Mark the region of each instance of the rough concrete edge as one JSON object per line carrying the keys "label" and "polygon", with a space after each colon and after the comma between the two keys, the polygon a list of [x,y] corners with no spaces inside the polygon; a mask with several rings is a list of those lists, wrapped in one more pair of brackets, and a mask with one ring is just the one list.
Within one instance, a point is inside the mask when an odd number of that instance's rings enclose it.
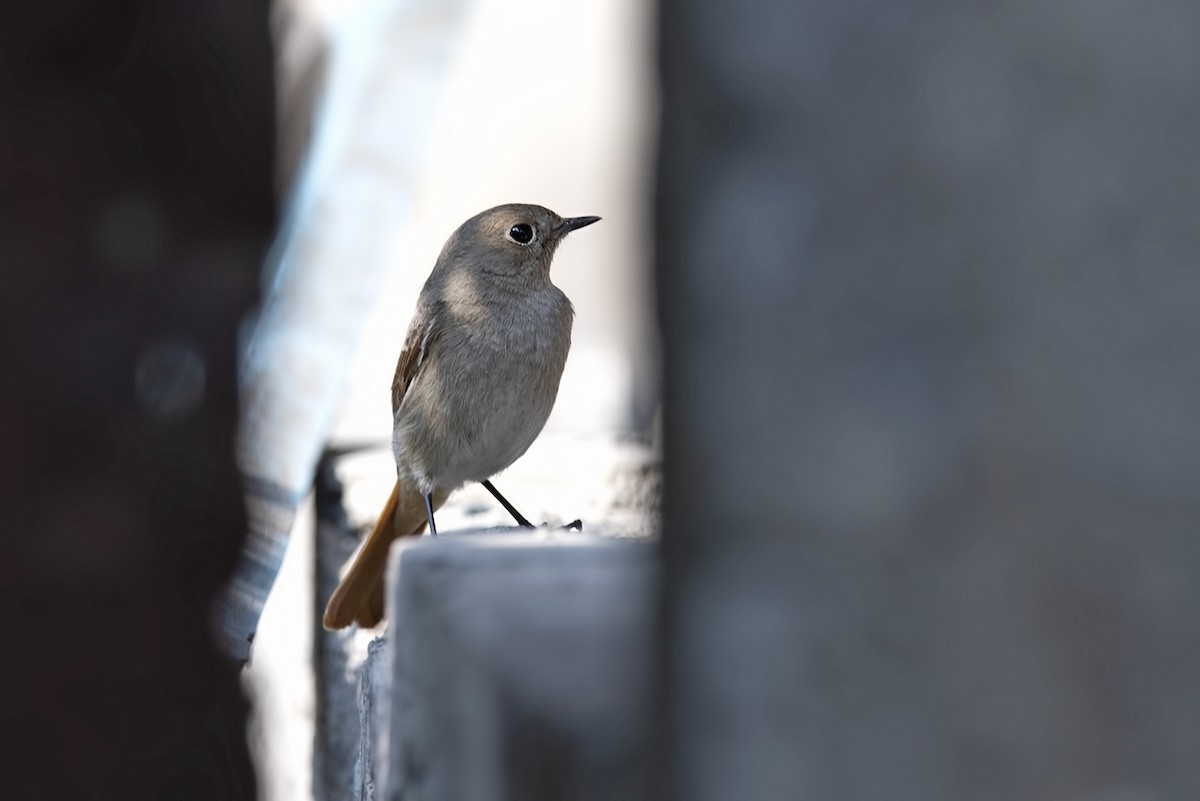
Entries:
{"label": "rough concrete edge", "polygon": [[[657,552],[657,537],[618,537],[541,528],[532,531],[520,528],[468,530],[443,535],[435,539],[428,536],[396,542],[389,555],[386,602],[389,634],[374,643],[385,649],[386,659],[377,661],[390,685],[400,650],[410,645],[410,638],[422,636],[402,628],[399,604],[417,604],[428,591],[421,579],[428,574],[416,571],[417,580],[400,583],[405,564],[411,570],[414,563],[432,566],[435,572],[447,559],[473,553],[493,561],[498,552],[507,555],[507,564],[490,561],[490,566],[503,568],[520,566],[531,551],[571,558],[571,552],[581,549],[603,556],[603,567],[610,569],[622,564],[642,564],[646,554]],[[395,690],[386,706],[395,716],[386,719],[379,708],[375,719],[377,730],[367,747],[373,747],[375,788],[381,801],[400,798],[397,782],[404,782],[404,790],[411,790],[404,768],[396,772],[389,756],[393,742],[402,743],[404,730],[423,725],[411,720],[411,715],[419,713],[419,707]],[[420,756],[415,759],[403,758],[404,767],[416,765],[420,774]],[[438,620],[424,620],[427,626],[441,630]]]}
{"label": "rough concrete edge", "polygon": [[358,684],[356,698],[359,715],[359,737],[357,754],[354,769],[354,801],[374,801],[377,797],[377,743],[379,733],[387,734],[378,726],[382,717],[380,703],[385,698],[388,682],[386,669],[387,637],[378,637],[369,643],[367,657],[358,670]]}

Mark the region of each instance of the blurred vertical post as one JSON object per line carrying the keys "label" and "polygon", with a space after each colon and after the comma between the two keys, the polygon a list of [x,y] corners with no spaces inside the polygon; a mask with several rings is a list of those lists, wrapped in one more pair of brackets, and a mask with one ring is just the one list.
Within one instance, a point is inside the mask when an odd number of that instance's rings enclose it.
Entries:
{"label": "blurred vertical post", "polygon": [[325,631],[321,623],[326,603],[337,585],[341,568],[354,552],[358,540],[348,519],[343,500],[343,486],[337,471],[337,462],[341,454],[327,448],[318,463],[314,483],[315,524],[313,622],[313,660],[316,673],[315,744],[313,755],[313,796],[316,801],[334,801],[360,797],[372,777],[355,775],[365,769],[364,761],[371,756],[360,753],[359,711],[357,700],[359,658],[354,652],[354,640],[343,632]]}
{"label": "blurred vertical post", "polygon": [[664,98],[659,171],[659,293],[665,338],[667,797],[679,799],[1159,799],[1200,797],[1194,745],[1200,741],[1200,537],[1200,314],[1200,224],[1200,49],[1200,12],[1193,3],[919,3],[752,0],[733,11],[717,0],[662,0],[660,20]]}
{"label": "blurred vertical post", "polygon": [[232,567],[246,524],[234,449],[238,328],[257,295],[262,257],[276,221],[272,177],[275,138],[272,53],[265,3],[234,0],[201,3],[69,2],[5,5],[0,17],[0,346],[4,363],[4,390],[0,395],[0,485],[5,523],[0,543],[0,604],[4,617],[0,664],[0,796],[10,799],[253,799],[256,790],[245,744],[245,709],[234,666],[214,651],[208,620],[214,592]]}

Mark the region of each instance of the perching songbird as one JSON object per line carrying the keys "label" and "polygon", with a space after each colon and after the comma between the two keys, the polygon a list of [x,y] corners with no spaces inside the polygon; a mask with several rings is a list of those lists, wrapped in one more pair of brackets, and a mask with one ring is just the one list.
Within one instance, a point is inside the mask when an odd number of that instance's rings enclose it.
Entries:
{"label": "perching songbird", "polygon": [[600,220],[594,216],[563,218],[540,205],[510,204],[489,209],[467,220],[447,240],[423,288],[400,355],[392,385],[393,447],[398,479],[379,518],[328,603],[323,622],[326,629],[377,625],[384,615],[383,581],[389,547],[395,538],[420,534],[427,525],[436,536],[434,514],[454,489],[470,482],[481,482],[524,527],[530,525],[487,480],[520,458],[540,433],[554,404],[569,349],[574,311],[569,299],[550,280],[550,267],[556,249],[568,233]]}

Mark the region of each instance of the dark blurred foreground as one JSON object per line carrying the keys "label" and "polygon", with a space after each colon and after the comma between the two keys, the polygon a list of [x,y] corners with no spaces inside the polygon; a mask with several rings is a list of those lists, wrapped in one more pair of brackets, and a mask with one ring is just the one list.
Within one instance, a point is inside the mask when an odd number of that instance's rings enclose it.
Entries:
{"label": "dark blurred foreground", "polygon": [[1200,798],[1200,360],[1200,158],[1200,6],[1193,2],[747,2],[662,0],[664,107],[659,172],[659,285],[666,354],[665,527],[668,785],[660,796],[697,801],[805,799],[1139,801]]}
{"label": "dark blurred foreground", "polygon": [[0,338],[6,369],[0,403],[0,491],[7,514],[0,546],[0,602],[5,613],[0,661],[0,797],[7,799],[225,799],[254,797],[253,776],[245,748],[244,708],[234,667],[219,660],[209,639],[207,614],[212,594],[232,565],[245,525],[234,459],[237,327],[257,295],[261,260],[275,221],[272,176],[274,141],[272,58],[265,2],[59,2],[6,5],[0,16]]}

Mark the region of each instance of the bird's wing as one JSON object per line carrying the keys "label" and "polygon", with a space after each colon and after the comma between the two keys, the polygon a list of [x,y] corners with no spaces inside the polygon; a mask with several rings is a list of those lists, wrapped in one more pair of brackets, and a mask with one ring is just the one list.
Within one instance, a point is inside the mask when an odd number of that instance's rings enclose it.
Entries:
{"label": "bird's wing", "polygon": [[438,316],[430,307],[420,307],[410,326],[398,362],[392,385],[392,409],[394,418],[399,409],[407,390],[414,380],[428,357],[438,332],[437,322]]}

